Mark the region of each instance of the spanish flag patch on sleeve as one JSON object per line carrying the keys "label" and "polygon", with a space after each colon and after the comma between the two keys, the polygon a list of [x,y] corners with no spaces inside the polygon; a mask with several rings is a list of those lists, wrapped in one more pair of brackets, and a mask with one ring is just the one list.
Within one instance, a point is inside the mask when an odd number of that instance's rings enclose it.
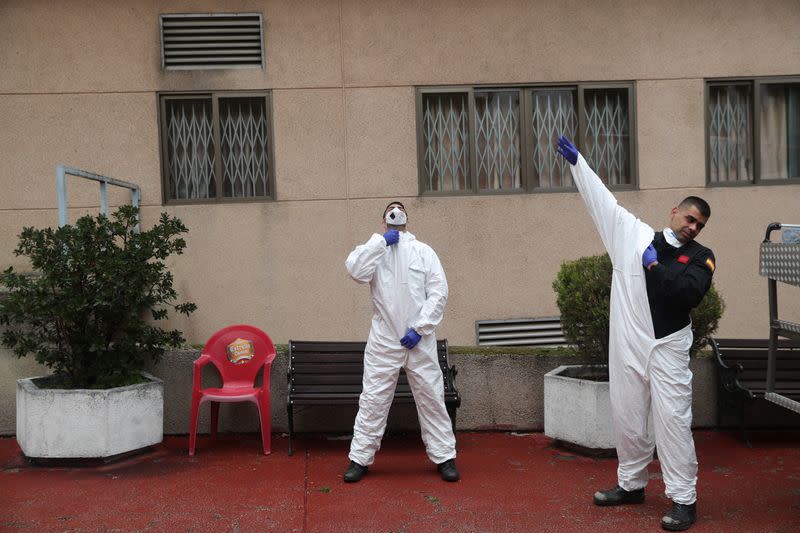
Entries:
{"label": "spanish flag patch on sleeve", "polygon": [[706,259],[705,264],[711,271],[713,274],[715,270],[715,264],[713,260],[710,257]]}

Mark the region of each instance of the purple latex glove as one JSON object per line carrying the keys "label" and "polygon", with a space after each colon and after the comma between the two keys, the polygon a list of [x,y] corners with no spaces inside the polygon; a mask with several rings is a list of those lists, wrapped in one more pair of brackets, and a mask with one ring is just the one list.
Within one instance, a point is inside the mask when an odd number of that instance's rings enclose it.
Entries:
{"label": "purple latex glove", "polygon": [[577,163],[579,153],[576,147],[571,143],[569,139],[562,135],[559,139],[557,145],[557,151],[573,165]]}
{"label": "purple latex glove", "polygon": [[400,340],[400,344],[406,348],[411,349],[415,347],[421,339],[421,336],[413,329],[409,328],[407,332],[404,337]]}
{"label": "purple latex glove", "polygon": [[383,236],[386,242],[387,246],[395,245],[399,240],[399,231],[394,229],[389,229]]}
{"label": "purple latex glove", "polygon": [[644,252],[642,258],[642,263],[645,268],[648,268],[652,264],[658,262],[657,252],[653,244],[651,243]]}

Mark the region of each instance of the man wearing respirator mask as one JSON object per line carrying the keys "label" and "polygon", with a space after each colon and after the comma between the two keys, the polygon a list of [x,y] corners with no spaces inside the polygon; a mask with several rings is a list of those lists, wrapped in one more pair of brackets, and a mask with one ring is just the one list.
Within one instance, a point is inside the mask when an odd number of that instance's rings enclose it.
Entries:
{"label": "man wearing respirator mask", "polygon": [[344,482],[357,482],[365,475],[380,446],[400,369],[404,368],[415,399],[422,436],[428,457],[435,463],[444,481],[458,481],[459,475],[455,465],[455,438],[444,401],[443,376],[438,362],[435,328],[441,321],[448,294],[447,281],[439,259],[431,247],[419,241],[406,229],[407,215],[402,202],[391,202],[383,212],[384,235],[374,233],[365,244],[357,246],[346,259],[347,272],[356,282],[370,284],[374,311],[371,328],[364,355],[363,390],[360,397],[349,456],[350,464],[344,475]]}

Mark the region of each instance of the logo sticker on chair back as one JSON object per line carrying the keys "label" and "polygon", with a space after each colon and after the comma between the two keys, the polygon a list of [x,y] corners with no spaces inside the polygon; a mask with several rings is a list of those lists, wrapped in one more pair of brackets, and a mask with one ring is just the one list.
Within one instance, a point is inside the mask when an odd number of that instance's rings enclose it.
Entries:
{"label": "logo sticker on chair back", "polygon": [[238,338],[228,345],[226,349],[228,360],[234,364],[240,365],[248,363],[254,356],[254,345],[252,341],[244,339]]}

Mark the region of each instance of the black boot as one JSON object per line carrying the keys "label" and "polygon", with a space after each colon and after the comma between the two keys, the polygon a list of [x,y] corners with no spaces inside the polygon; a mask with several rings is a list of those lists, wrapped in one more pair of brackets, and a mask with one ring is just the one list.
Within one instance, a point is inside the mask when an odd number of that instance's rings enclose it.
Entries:
{"label": "black boot", "polygon": [[596,492],[593,497],[594,504],[600,506],[613,506],[627,504],[640,504],[644,502],[644,488],[628,491],[623,489],[618,485],[609,490]]}
{"label": "black boot", "polygon": [[696,520],[696,502],[689,505],[673,502],[672,507],[668,514],[662,518],[661,523],[662,528],[669,531],[683,531],[689,529]]}
{"label": "black boot", "polygon": [[442,479],[449,482],[454,482],[459,480],[460,476],[455,464],[455,459],[451,459],[437,465],[437,469],[440,474]]}
{"label": "black boot", "polygon": [[368,470],[368,466],[363,466],[351,460],[350,464],[343,477],[344,482],[351,483],[357,482],[366,474]]}

